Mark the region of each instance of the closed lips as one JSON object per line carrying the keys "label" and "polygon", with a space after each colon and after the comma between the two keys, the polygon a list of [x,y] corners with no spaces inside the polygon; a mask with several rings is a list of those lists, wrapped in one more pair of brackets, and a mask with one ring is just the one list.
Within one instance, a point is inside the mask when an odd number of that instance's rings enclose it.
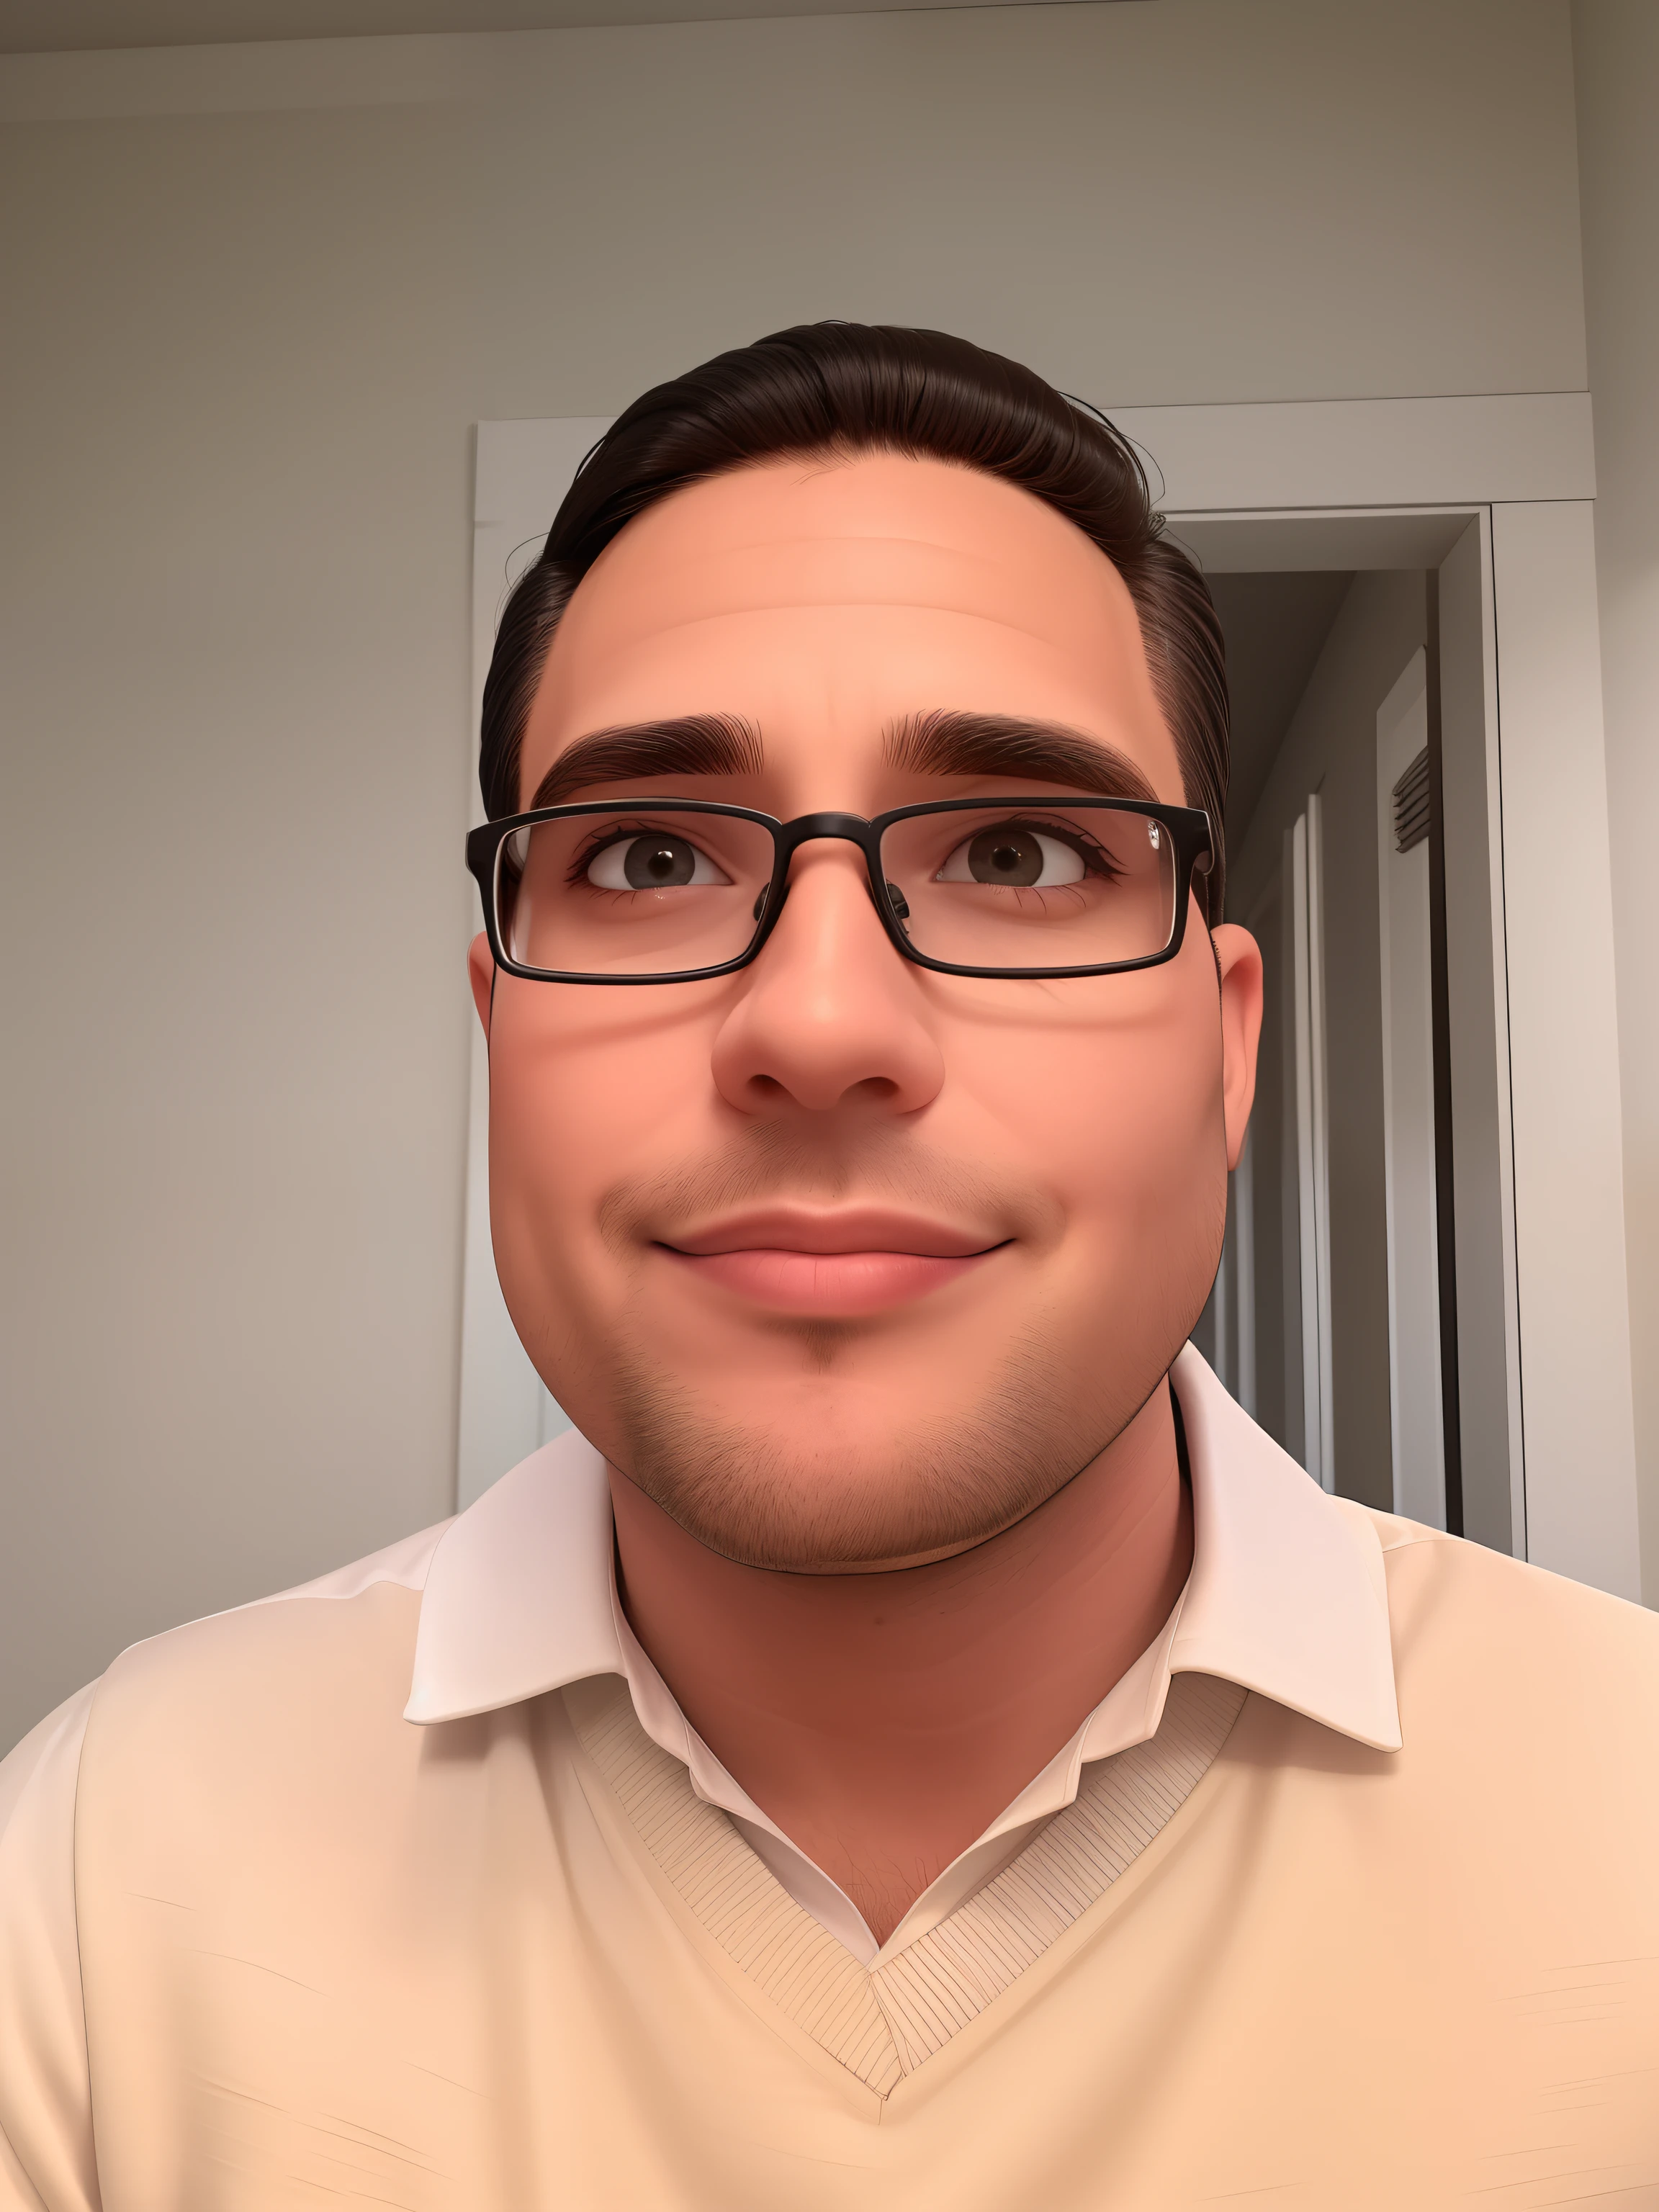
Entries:
{"label": "closed lips", "polygon": [[1007,1239],[890,1212],[860,1210],[830,1216],[790,1211],[745,1216],[663,1242],[661,1248],[707,1283],[772,1309],[820,1316],[851,1318],[900,1304],[945,1285],[990,1256]]}
{"label": "closed lips", "polygon": [[1007,1240],[995,1233],[960,1228],[892,1211],[860,1208],[830,1213],[793,1209],[774,1209],[728,1218],[690,1235],[678,1234],[660,1240],[670,1249],[690,1256],[704,1256],[745,1249],[767,1249],[822,1255],[884,1252],[940,1257],[975,1257]]}

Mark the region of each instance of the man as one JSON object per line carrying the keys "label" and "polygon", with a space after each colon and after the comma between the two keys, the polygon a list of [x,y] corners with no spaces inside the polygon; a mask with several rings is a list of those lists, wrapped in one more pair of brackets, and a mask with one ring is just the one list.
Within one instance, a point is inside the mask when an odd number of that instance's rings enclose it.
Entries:
{"label": "man", "polygon": [[639,401],[592,456],[505,619],[486,700],[475,998],[489,1039],[494,1240],[514,1322],[575,1427],[450,1523],[307,1589],[138,1646],[19,1747],[0,1777],[0,2203],[69,2212],[370,2203],[426,2208],[1165,2208],[1230,2200],[1334,2207],[1659,2203],[1659,1632],[1641,1611],[1317,1491],[1182,1347],[1208,1291],[1250,1102],[1261,978],[1249,938],[1221,921],[1225,712],[1218,639],[1200,580],[1158,533],[1135,462],[1115,434],[1016,366],[934,334],[820,325],[730,355]]}

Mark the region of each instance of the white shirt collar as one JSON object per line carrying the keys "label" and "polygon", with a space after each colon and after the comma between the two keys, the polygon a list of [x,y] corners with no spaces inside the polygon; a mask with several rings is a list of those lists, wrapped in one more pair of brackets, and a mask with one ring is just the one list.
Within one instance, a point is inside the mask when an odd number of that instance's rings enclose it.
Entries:
{"label": "white shirt collar", "polygon": [[1364,1510],[1326,1494],[1246,1415],[1189,1345],[1171,1370],[1185,1427],[1194,1500],[1194,1562],[1187,1586],[1160,1635],[998,1820],[922,1895],[880,1950],[851,1901],[757,1807],[691,1729],[616,1604],[610,1494],[603,1456],[573,1431],[507,1474],[447,1528],[432,1557],[422,1601],[407,1719],[424,1725],[492,1711],[602,1673],[623,1676],[645,1733],[685,1764],[696,1793],[726,1810],[792,1895],[868,1964],[891,1955],[927,1931],[1008,1862],[1038,1823],[1074,1799],[1082,1765],[1147,1740],[1157,1729],[1173,1674],[1194,1671],[1228,1679],[1378,1750],[1401,1747],[1381,1543]]}

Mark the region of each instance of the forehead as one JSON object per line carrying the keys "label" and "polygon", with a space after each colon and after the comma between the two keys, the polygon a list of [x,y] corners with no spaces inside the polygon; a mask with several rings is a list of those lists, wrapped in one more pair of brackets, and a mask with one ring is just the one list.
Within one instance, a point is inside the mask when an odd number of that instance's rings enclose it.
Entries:
{"label": "forehead", "polygon": [[745,468],[679,491],[650,507],[614,539],[577,589],[560,624],[526,732],[522,786],[530,791],[564,745],[597,729],[683,714],[740,714],[763,731],[769,759],[808,745],[820,762],[879,744],[884,728],[900,717],[946,708],[1047,719],[1097,735],[1136,760],[1161,798],[1182,798],[1174,748],[1155,697],[1133,601],[1117,570],[1081,532],[1045,503],[995,477],[935,461],[878,453],[848,461],[791,460]]}

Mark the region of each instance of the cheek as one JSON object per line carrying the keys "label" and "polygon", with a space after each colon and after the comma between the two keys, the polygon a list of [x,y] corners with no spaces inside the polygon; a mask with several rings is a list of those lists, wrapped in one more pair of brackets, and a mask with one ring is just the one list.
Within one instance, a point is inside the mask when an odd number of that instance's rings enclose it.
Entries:
{"label": "cheek", "polygon": [[657,993],[591,991],[523,983],[506,992],[498,981],[490,1045],[490,1193],[495,1253],[510,1305],[535,1285],[550,1291],[580,1277],[584,1300],[604,1295],[595,1268],[599,1201],[614,1185],[658,1171],[677,1152],[680,1120],[708,1090],[707,1023],[684,1019],[684,1008],[665,1006]]}
{"label": "cheek", "polygon": [[1173,994],[1121,978],[1107,980],[1120,995],[1106,1018],[1030,1030],[1013,1049],[983,1054],[982,1074],[995,1093],[991,1110],[1015,1157],[1048,1188],[1066,1226],[1077,1267],[1091,1273],[1113,1271],[1120,1262],[1157,1267],[1160,1244],[1170,1258],[1207,1244],[1224,1200],[1224,1135],[1220,1043],[1212,994],[1185,988]]}

